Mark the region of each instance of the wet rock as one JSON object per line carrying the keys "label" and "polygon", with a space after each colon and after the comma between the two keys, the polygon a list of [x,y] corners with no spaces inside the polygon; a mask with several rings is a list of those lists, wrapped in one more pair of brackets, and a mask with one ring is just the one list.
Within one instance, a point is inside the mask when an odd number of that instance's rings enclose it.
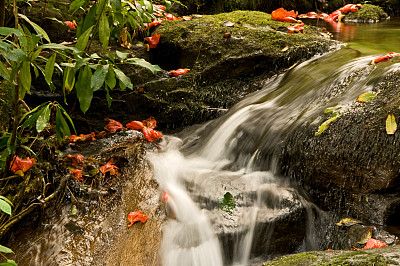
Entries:
{"label": "wet rock", "polygon": [[398,118],[399,92],[400,71],[394,71],[386,75],[373,89],[380,92],[374,100],[365,104],[354,103],[350,110],[328,128],[326,132],[318,136],[314,136],[315,125],[303,125],[296,129],[290,135],[282,156],[282,167],[284,172],[295,179],[310,193],[317,204],[327,210],[334,210],[344,216],[350,216],[368,223],[399,225],[400,197],[400,181],[399,177],[400,161],[400,156],[398,144],[400,140],[400,134],[388,135],[385,130],[385,121],[388,114],[392,113]]}
{"label": "wet rock", "polygon": [[350,12],[347,14],[345,16],[342,20],[345,22],[358,22],[375,23],[389,18],[388,14],[380,7],[369,4],[365,4],[356,12]]}

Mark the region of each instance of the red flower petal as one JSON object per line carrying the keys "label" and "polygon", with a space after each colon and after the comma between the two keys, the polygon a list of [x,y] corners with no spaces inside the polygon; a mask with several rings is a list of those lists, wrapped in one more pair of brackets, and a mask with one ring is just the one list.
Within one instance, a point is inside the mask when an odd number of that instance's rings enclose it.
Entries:
{"label": "red flower petal", "polygon": [[137,210],[139,211],[130,212],[128,215],[128,220],[131,224],[128,225],[128,227],[132,226],[134,223],[139,221],[143,223],[145,223],[148,217],[147,215],[143,215],[141,210]]}
{"label": "red flower petal", "polygon": [[189,69],[179,69],[175,70],[172,70],[168,72],[174,76],[178,76],[186,73],[191,70]]}
{"label": "red flower petal", "polygon": [[297,17],[297,13],[293,12],[295,11],[293,10],[289,12],[282,8],[280,8],[278,9],[273,11],[271,14],[272,19],[275,20],[285,22],[297,23],[301,21],[299,21],[295,19]]}
{"label": "red flower petal", "polygon": [[71,159],[72,165],[80,165],[84,164],[84,161],[85,157],[84,156],[80,154],[72,155],[68,154],[67,157]]}
{"label": "red flower petal", "polygon": [[64,23],[70,27],[72,29],[76,29],[76,28],[75,24],[71,21],[64,21]]}
{"label": "red flower petal", "polygon": [[126,127],[130,129],[137,130],[139,130],[143,128],[144,126],[142,122],[138,121],[131,121],[130,123],[126,124]]}
{"label": "red flower petal", "polygon": [[151,37],[146,37],[145,39],[149,44],[150,48],[156,48],[159,42],[159,40],[161,36],[161,34],[155,34]]}
{"label": "red flower petal", "polygon": [[162,138],[163,137],[161,133],[150,128],[143,128],[142,131],[147,141],[151,142],[156,141],[157,141],[158,138]]}
{"label": "red flower petal", "polygon": [[108,131],[112,133],[122,129],[123,127],[123,125],[119,122],[115,120],[107,118],[106,118],[103,120],[110,122],[103,128],[106,129]]}
{"label": "red flower petal", "polygon": [[35,163],[36,162],[34,158],[30,158],[28,157],[24,160],[17,156],[14,156],[13,162],[11,168],[11,169],[14,173],[20,170],[25,173],[26,172],[32,167]]}
{"label": "red flower petal", "polygon": [[367,241],[367,242],[365,247],[361,249],[365,249],[376,248],[384,247],[387,245],[378,240],[371,238]]}
{"label": "red flower petal", "polygon": [[84,170],[75,169],[70,171],[70,172],[74,174],[74,178],[79,181],[82,181],[83,180],[82,175],[82,171]]}
{"label": "red flower petal", "polygon": [[84,142],[88,142],[96,140],[95,137],[95,133],[93,132],[87,135],[81,134],[77,136],[75,135],[71,135],[70,140],[71,143]]}
{"label": "red flower petal", "polygon": [[156,122],[155,118],[151,116],[152,117],[150,117],[142,122],[144,123],[143,124],[145,127],[153,129],[156,128]]}
{"label": "red flower petal", "polygon": [[100,167],[100,172],[103,172],[101,173],[106,174],[108,171],[110,174],[111,175],[118,175],[118,171],[117,173],[118,167],[112,164],[113,162],[113,158],[111,158],[109,162],[105,165]]}

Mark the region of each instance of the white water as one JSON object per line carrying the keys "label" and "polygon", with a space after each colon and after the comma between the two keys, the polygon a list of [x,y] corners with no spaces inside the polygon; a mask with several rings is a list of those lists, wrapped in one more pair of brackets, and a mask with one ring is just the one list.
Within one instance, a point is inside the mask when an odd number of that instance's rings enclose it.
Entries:
{"label": "white water", "polygon": [[[350,53],[352,60],[342,60],[339,55],[329,55],[303,63],[291,71],[268,82],[263,90],[248,97],[219,119],[198,129],[182,140],[176,137],[166,137],[162,144],[161,151],[149,155],[156,178],[169,195],[168,204],[174,211],[176,219],[171,219],[165,224],[162,248],[162,261],[164,266],[184,266],[197,265],[202,266],[235,265],[248,265],[258,244],[253,243],[262,243],[268,251],[275,224],[276,217],[280,217],[291,211],[283,202],[287,201],[306,210],[306,235],[301,249],[306,250],[317,249],[319,241],[314,223],[312,212],[315,207],[299,194],[288,179],[278,176],[275,162],[287,130],[303,123],[316,123],[321,123],[321,115],[327,107],[338,105],[351,105],[361,93],[370,92],[383,74],[399,66],[379,67],[367,65],[372,57],[357,58]],[[238,204],[231,215],[218,209],[218,201],[226,192],[231,192]],[[220,243],[216,234],[224,236],[236,236],[235,240],[229,242]],[[340,85],[352,74],[357,75],[351,84],[344,86]],[[260,225],[267,224],[266,228],[260,230]],[[326,67],[327,62],[333,69]],[[185,154],[180,150],[186,150]]]}

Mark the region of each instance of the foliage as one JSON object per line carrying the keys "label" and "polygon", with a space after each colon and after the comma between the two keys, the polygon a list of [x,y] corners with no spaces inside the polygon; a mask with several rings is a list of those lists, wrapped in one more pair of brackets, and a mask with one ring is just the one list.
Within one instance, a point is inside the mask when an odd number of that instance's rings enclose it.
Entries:
{"label": "foliage", "polygon": [[[5,197],[4,196],[0,196],[0,210],[5,213],[9,215],[11,215],[11,206],[13,206],[12,202]],[[14,253],[11,249],[2,245],[0,245],[0,254],[2,254],[7,260],[7,262],[5,263],[0,263],[0,266],[7,266],[18,265],[12,260],[8,260],[2,253],[8,254],[13,253]]]}
{"label": "foliage", "polygon": [[232,212],[236,205],[235,200],[233,196],[230,192],[226,192],[223,198],[219,200],[219,208],[224,211],[231,213],[233,213]]}

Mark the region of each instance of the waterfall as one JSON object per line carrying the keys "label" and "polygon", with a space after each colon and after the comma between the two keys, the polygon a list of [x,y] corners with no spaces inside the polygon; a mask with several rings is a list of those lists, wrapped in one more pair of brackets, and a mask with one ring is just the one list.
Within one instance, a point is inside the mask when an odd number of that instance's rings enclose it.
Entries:
{"label": "waterfall", "polygon": [[[371,91],[385,73],[399,66],[372,66],[368,64],[373,57],[369,56],[360,57],[358,50],[343,49],[336,52],[312,59],[297,66],[286,73],[266,81],[264,89],[249,96],[232,108],[227,114],[180,137],[167,136],[161,144],[161,150],[148,155],[156,178],[168,194],[167,206],[174,211],[174,218],[169,219],[163,228],[162,261],[165,266],[212,265],[248,265],[258,257],[268,257],[270,252],[284,252],[271,242],[280,242],[275,233],[287,230],[288,236],[292,233],[291,229],[300,231],[301,239],[293,239],[292,252],[319,249],[321,240],[315,227],[316,212],[320,212],[295,185],[289,178],[280,176],[277,164],[278,157],[289,131],[304,123],[318,127],[325,108],[337,105],[347,106],[353,103],[360,94]],[[230,213],[219,209],[221,199],[227,191],[234,196],[236,206]],[[304,222],[303,227],[297,225],[300,221]],[[293,214],[298,220],[292,220]]]}

